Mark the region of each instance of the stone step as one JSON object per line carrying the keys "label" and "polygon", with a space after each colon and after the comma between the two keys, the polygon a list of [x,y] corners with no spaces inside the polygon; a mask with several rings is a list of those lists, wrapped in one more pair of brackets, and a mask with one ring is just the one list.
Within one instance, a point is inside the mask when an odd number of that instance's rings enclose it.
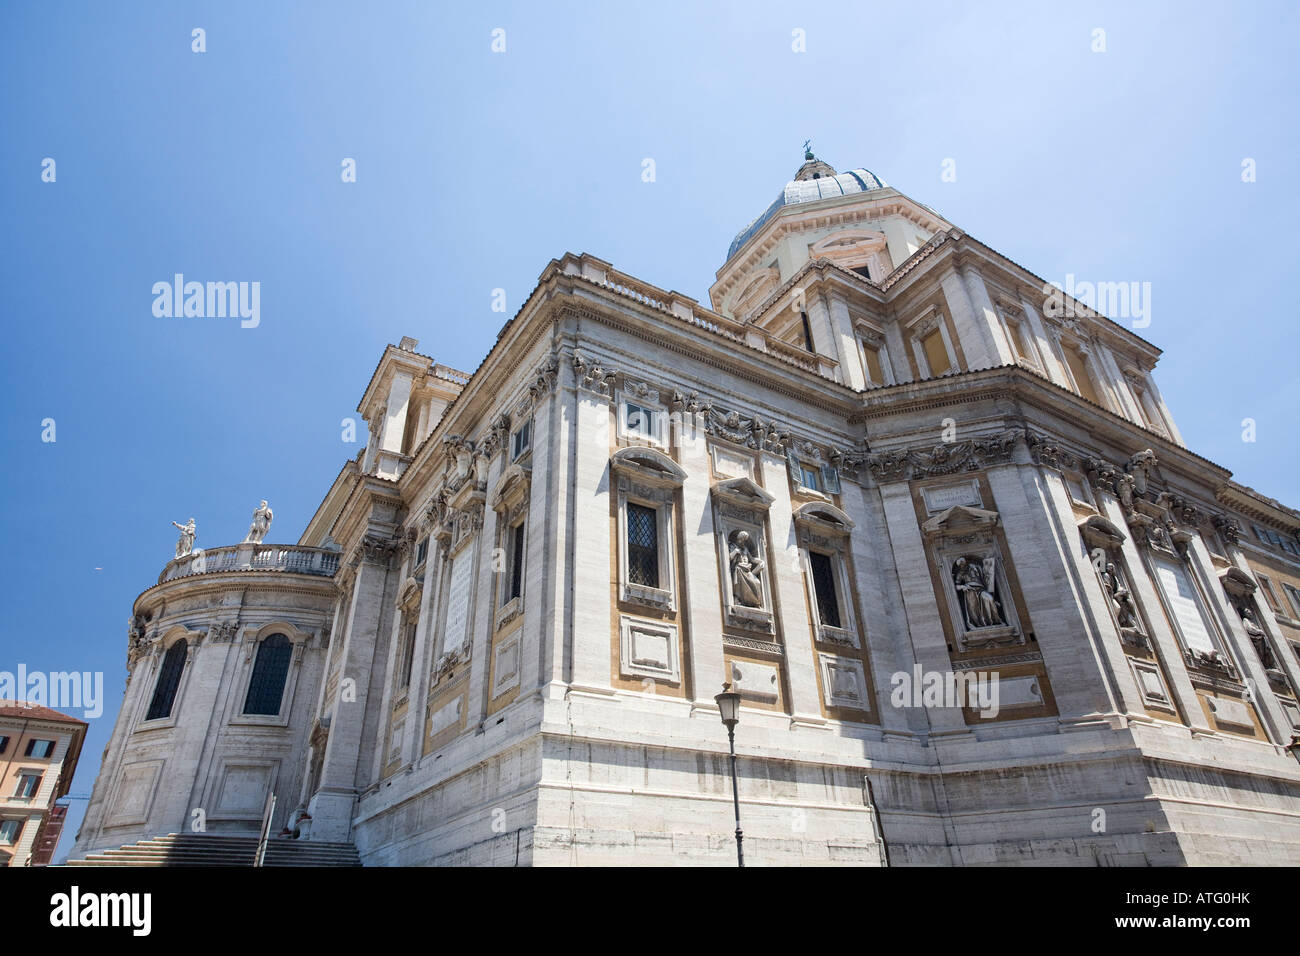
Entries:
{"label": "stone step", "polygon": [[[223,866],[252,867],[258,841],[252,837],[198,834],[170,834],[165,836],[151,838],[117,848],[90,854],[84,859],[68,860],[66,866]],[[274,838],[267,843],[264,865],[274,867],[359,867],[360,861],[355,846],[347,843],[317,843]]]}

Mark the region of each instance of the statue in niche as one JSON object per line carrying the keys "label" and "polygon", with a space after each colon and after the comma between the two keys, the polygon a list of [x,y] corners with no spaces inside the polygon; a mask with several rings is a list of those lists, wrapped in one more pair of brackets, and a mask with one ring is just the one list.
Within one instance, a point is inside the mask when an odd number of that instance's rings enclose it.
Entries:
{"label": "statue in niche", "polygon": [[1278,669],[1276,660],[1266,639],[1265,633],[1256,618],[1253,609],[1248,605],[1244,605],[1239,609],[1244,627],[1259,658],[1266,670],[1274,670]]}
{"label": "statue in niche", "polygon": [[729,558],[732,586],[732,596],[736,603],[753,608],[762,608],[764,604],[761,574],[764,568],[764,561],[758,556],[747,531],[740,530],[733,533],[729,549]]}
{"label": "statue in niche", "polygon": [[1106,568],[1102,575],[1102,581],[1114,608],[1118,625],[1122,629],[1140,630],[1136,611],[1130,592],[1124,588],[1113,563],[1107,563]]}
{"label": "statue in niche", "polygon": [[254,511],[252,523],[244,542],[258,544],[262,542],[265,535],[269,529],[273,519],[273,514],[266,500],[262,500],[260,506]]}
{"label": "statue in niche", "polygon": [[195,519],[191,516],[185,526],[175,522],[170,522],[181,531],[176,547],[175,558],[182,558],[192,553],[196,534],[196,526]]}
{"label": "statue in niche", "polygon": [[996,594],[996,560],[991,554],[981,559],[956,558],[952,571],[954,583],[962,601],[962,613],[968,629],[993,626],[1006,626],[1006,621]]}

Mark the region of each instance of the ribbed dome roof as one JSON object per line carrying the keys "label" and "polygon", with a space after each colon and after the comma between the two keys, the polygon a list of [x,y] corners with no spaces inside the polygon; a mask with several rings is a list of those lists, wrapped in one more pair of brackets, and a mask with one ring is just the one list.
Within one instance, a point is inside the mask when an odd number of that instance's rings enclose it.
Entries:
{"label": "ribbed dome roof", "polygon": [[860,193],[886,188],[886,183],[867,169],[859,168],[836,174],[831,166],[817,160],[809,160],[799,171],[794,179],[787,183],[783,191],[765,211],[739,232],[731,244],[727,256],[728,260],[781,209],[787,206],[814,202],[854,193]]}

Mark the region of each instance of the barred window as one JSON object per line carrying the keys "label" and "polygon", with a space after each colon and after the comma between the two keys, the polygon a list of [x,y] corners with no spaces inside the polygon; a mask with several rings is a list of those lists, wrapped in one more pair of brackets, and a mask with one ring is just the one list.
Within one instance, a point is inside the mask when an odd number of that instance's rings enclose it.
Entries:
{"label": "barred window", "polygon": [[809,551],[808,555],[811,568],[819,618],[821,624],[837,628],[842,626],[837,594],[835,585],[833,568],[830,557],[822,553]]}
{"label": "barred window", "polygon": [[279,714],[293,646],[284,634],[273,634],[261,642],[258,648],[244,708],[244,714],[274,716]]}
{"label": "barred window", "polygon": [[509,583],[509,588],[506,599],[506,603],[521,596],[525,554],[524,549],[524,523],[520,522],[511,529],[511,561]]}
{"label": "barred window", "polygon": [[164,657],[146,719],[151,720],[170,717],[184,667],[187,651],[187,642],[182,638],[173,643]]}
{"label": "barred window", "polygon": [[628,552],[628,576],[631,583],[654,588],[659,588],[659,557],[657,535],[657,514],[654,509],[629,502],[627,506]]}

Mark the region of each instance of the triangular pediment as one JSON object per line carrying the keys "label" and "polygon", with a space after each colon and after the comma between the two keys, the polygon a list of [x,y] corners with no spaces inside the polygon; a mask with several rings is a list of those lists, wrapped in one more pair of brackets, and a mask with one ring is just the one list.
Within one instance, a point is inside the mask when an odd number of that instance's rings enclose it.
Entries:
{"label": "triangular pediment", "polygon": [[999,516],[997,512],[964,505],[955,505],[929,519],[923,526],[923,531],[927,534],[952,533],[960,531],[992,528],[999,522]]}

